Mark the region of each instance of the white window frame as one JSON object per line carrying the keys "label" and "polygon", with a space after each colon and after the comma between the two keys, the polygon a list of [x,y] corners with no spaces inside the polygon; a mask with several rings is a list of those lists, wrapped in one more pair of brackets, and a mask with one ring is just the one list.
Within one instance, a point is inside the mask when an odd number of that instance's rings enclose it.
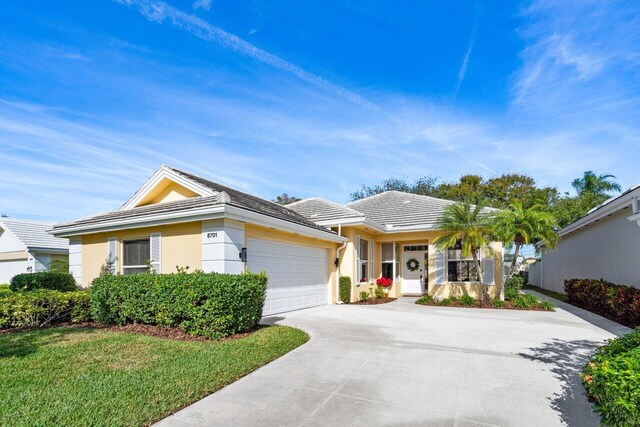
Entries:
{"label": "white window frame", "polygon": [[368,268],[369,278],[369,282],[372,283],[374,282],[374,267],[375,245],[374,240],[370,239],[368,244],[369,246],[369,263]]}
{"label": "white window frame", "polygon": [[122,269],[122,274],[126,274],[125,271],[126,269],[143,268],[148,269],[148,264],[140,265],[124,265],[126,259],[125,252],[125,244],[128,242],[147,240],[149,241],[149,255],[148,260],[151,261],[151,236],[147,237],[144,237],[128,239],[122,241],[122,261],[121,265]]}
{"label": "white window frame", "polygon": [[[465,261],[473,263],[476,269],[475,263],[471,255],[467,258],[459,258],[449,259],[449,250],[458,250],[454,249],[447,248],[445,251],[445,275],[447,283],[459,283],[463,284],[474,283],[480,283],[481,279],[477,280],[459,281],[449,281],[449,262],[458,262]],[[483,258],[482,253],[479,254],[481,265]],[[483,272],[477,272],[477,273],[480,278]],[[460,251],[460,256],[462,256],[461,249]]]}
{"label": "white window frame", "polygon": [[[382,242],[381,245],[380,257],[381,275],[384,268],[382,268],[384,264],[392,264],[392,275],[391,279],[395,281],[397,277],[397,261],[398,263],[397,254],[397,250],[398,246],[396,242]],[[383,259],[383,255],[384,251],[382,249],[384,245],[391,245],[392,251],[392,260],[387,260]]]}

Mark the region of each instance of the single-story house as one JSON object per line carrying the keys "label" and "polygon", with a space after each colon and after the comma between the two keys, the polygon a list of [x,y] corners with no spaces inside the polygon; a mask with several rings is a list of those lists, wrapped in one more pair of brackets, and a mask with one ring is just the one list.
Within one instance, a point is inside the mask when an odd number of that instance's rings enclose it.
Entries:
{"label": "single-story house", "polygon": [[52,228],[52,223],[1,217],[0,222],[0,284],[9,283],[12,278],[18,274],[45,271],[50,267],[53,260],[68,260],[68,240],[64,238],[55,238],[46,231]]}
{"label": "single-story house", "polygon": [[612,198],[588,212],[585,216],[566,227],[559,232],[561,239],[556,251],[542,253],[541,261],[529,266],[529,280],[532,285],[559,292],[564,292],[564,280],[573,278],[602,279],[612,282],[640,287],[640,212],[638,201],[640,194],[640,183],[618,196]]}
{"label": "single-story house", "polygon": [[[345,205],[318,198],[304,200],[285,207],[164,165],[119,210],[55,225],[51,231],[54,236],[70,238],[70,270],[80,285],[85,288],[106,269],[114,273],[128,274],[145,271],[151,266],[156,272],[171,273],[182,267],[209,272],[237,273],[266,271],[270,275],[264,315],[338,302],[338,276],[350,276],[354,284],[351,299],[356,300],[360,291],[370,289],[378,277],[385,276],[394,278],[391,296],[431,294],[444,297],[452,293],[479,294],[480,287],[472,261],[462,257],[459,249],[453,248],[445,253],[434,250],[433,239],[439,234],[433,224],[449,201],[397,192],[389,192]],[[483,260],[485,267],[485,282],[493,295],[497,295],[502,284],[502,275],[492,273],[502,271],[502,243],[494,242],[495,254]]]}

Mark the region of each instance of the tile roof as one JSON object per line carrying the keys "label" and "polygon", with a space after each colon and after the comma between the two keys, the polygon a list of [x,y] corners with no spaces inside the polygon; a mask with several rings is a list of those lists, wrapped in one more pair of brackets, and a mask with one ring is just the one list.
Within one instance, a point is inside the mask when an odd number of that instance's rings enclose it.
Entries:
{"label": "tile roof", "polygon": [[56,224],[53,228],[54,230],[68,227],[94,224],[106,221],[150,216],[165,213],[185,211],[225,204],[304,226],[331,234],[336,234],[325,227],[320,226],[296,212],[285,207],[252,195],[219,184],[174,168],[169,168],[173,171],[212,190],[219,194],[205,197],[195,197],[184,200],[143,206],[100,214],[61,224]]}
{"label": "tile roof", "polygon": [[328,220],[342,220],[350,218],[359,218],[364,217],[363,213],[351,208],[346,207],[335,202],[318,197],[314,197],[289,204],[286,207],[302,215],[310,220],[317,222]]}
{"label": "tile roof", "polygon": [[38,221],[9,218],[0,218],[0,227],[7,229],[12,233],[28,248],[54,249],[57,250],[68,250],[68,239],[54,237],[47,232],[53,227],[53,223]]}
{"label": "tile roof", "polygon": [[289,205],[291,209],[295,210],[311,220],[318,222],[338,221],[350,218],[359,217],[385,228],[389,231],[393,231],[393,227],[419,227],[427,229],[434,229],[437,221],[446,207],[457,202],[432,197],[395,191],[389,191],[343,205],[334,202],[319,198],[308,199]]}
{"label": "tile roof", "polygon": [[367,198],[352,202],[345,206],[363,212],[365,216],[382,225],[397,227],[404,226],[423,226],[426,228],[434,228],[437,221],[444,211],[446,207],[457,202],[426,196],[413,194],[396,191],[388,191]]}

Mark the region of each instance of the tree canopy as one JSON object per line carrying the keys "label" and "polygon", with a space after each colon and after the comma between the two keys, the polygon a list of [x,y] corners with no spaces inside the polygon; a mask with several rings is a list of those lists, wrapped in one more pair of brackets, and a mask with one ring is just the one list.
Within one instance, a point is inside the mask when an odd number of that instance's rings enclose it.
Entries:
{"label": "tree canopy", "polygon": [[285,205],[293,203],[301,200],[302,199],[292,196],[288,195],[287,193],[283,193],[283,194],[278,196],[274,199],[272,201],[280,205]]}

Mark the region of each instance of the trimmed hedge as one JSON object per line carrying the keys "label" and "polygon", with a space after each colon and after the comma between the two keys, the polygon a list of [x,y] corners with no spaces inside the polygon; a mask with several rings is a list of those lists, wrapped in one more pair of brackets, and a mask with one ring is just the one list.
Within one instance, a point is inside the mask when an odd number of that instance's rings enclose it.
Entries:
{"label": "trimmed hedge", "polygon": [[351,278],[347,276],[341,276],[339,279],[339,296],[340,300],[344,303],[351,303]]}
{"label": "trimmed hedge", "polygon": [[568,302],[572,304],[601,315],[629,327],[634,328],[640,325],[640,289],[631,286],[619,285],[604,280],[580,279],[565,280],[564,289],[568,298]]}
{"label": "trimmed hedge", "polygon": [[266,292],[268,277],[264,274],[242,274],[238,275],[196,272],[192,273],[163,274],[105,275],[94,280],[90,289],[92,317],[98,322],[116,324],[138,323],[177,327],[189,334],[211,338],[218,338],[247,331],[257,326],[261,318]]}
{"label": "trimmed hedge", "polygon": [[584,369],[581,375],[585,388],[590,397],[596,402],[595,410],[601,415],[603,423],[612,426],[640,426],[640,328],[632,332],[621,337],[611,340],[604,346],[599,348]]}
{"label": "trimmed hedge", "polygon": [[13,293],[10,289],[9,284],[0,284],[0,298],[6,295],[9,295]]}
{"label": "trimmed hedge", "polygon": [[50,290],[36,290],[28,292],[13,292],[0,298],[0,329],[15,328],[36,328],[62,322],[83,322],[89,320],[89,293],[85,291],[65,292]]}
{"label": "trimmed hedge", "polygon": [[62,291],[77,291],[77,286],[75,280],[71,274],[59,271],[45,271],[47,272],[28,273],[16,275],[11,279],[10,288],[13,291],[29,291],[37,289],[44,289]]}

